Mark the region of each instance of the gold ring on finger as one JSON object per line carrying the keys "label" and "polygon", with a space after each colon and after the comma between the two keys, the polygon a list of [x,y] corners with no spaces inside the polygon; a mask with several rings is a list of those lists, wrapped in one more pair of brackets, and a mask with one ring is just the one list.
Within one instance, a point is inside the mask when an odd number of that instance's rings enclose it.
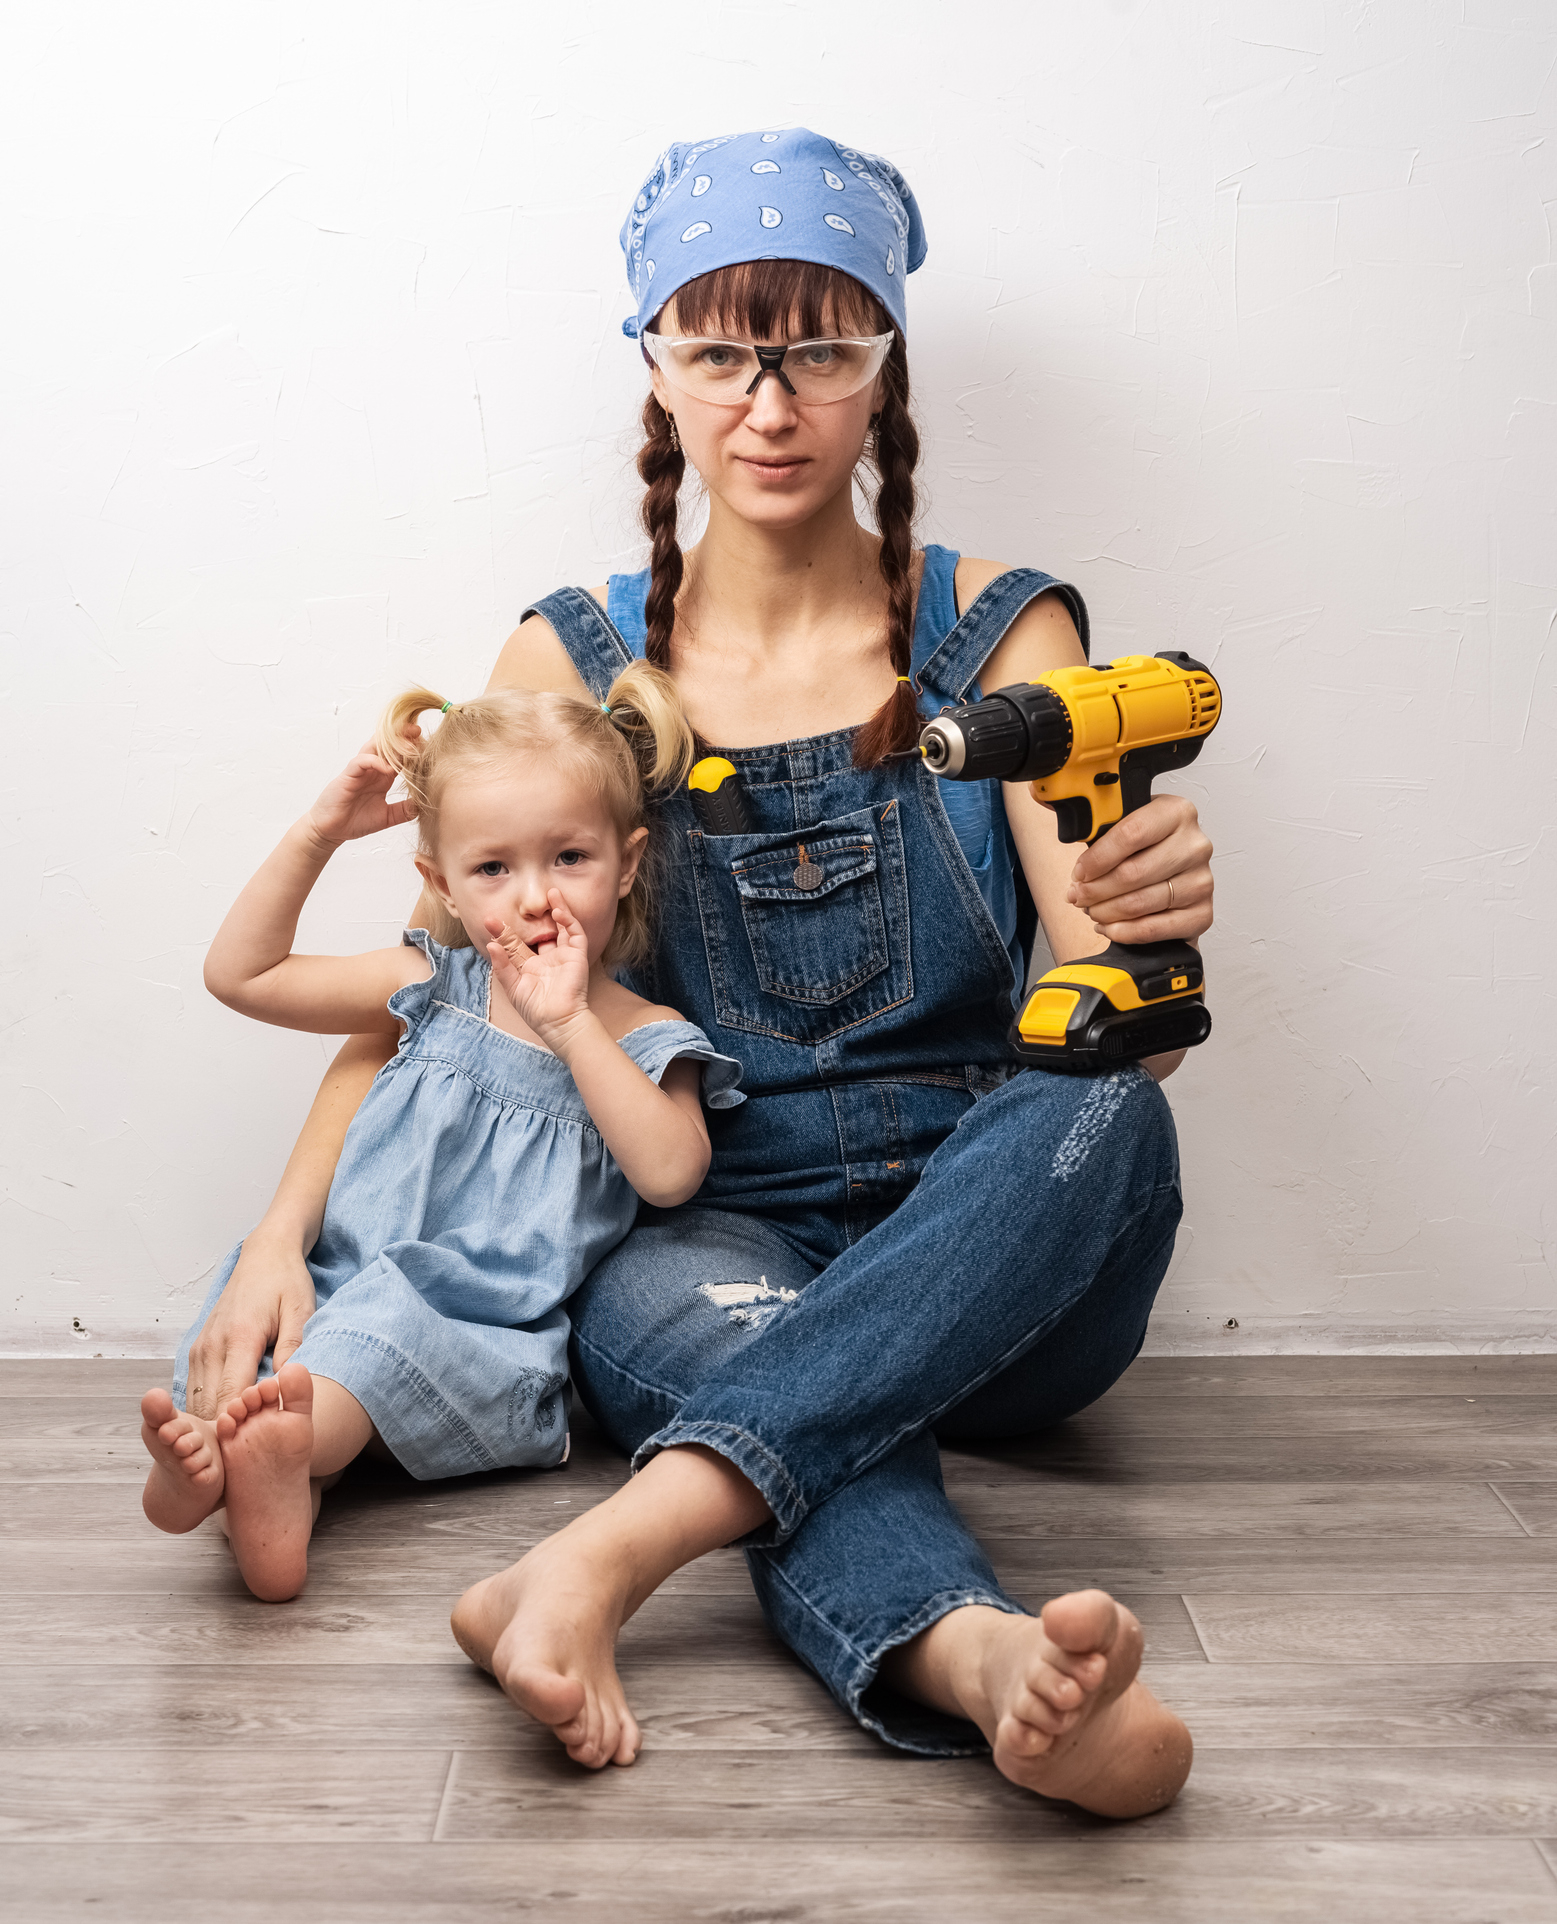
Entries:
{"label": "gold ring on finger", "polygon": [[1167,883],[1168,893],[1168,901],[1167,908],[1169,912],[1172,912],[1174,905],[1174,887],[1172,879],[1168,879]]}

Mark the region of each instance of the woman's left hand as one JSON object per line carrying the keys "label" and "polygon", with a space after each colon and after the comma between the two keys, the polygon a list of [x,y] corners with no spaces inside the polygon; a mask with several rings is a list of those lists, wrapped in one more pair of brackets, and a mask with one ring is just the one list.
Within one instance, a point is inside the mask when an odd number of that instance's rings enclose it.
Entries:
{"label": "woman's left hand", "polygon": [[1098,933],[1106,939],[1128,943],[1196,939],[1212,925],[1213,882],[1210,864],[1212,844],[1201,829],[1195,804],[1180,796],[1160,795],[1119,822],[1081,855],[1074,868],[1067,899],[1090,916]]}

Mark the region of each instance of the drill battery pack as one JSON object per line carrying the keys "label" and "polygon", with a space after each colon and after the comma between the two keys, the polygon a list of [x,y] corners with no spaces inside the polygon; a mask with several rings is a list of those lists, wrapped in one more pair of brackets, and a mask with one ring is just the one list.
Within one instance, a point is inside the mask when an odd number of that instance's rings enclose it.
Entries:
{"label": "drill battery pack", "polygon": [[1049,970],[1031,988],[1010,1030],[1010,1040],[1020,1059],[1053,1072],[1090,1076],[1115,1070],[1142,1058],[1195,1046],[1210,1034],[1211,1018],[1204,1001],[1202,963],[1197,951],[1184,941],[1129,945],[1112,944],[1099,955]]}

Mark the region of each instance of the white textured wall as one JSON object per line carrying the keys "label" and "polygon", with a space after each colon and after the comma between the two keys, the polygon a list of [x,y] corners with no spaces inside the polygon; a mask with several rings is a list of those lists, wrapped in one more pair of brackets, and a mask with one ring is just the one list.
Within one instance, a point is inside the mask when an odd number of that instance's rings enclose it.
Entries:
{"label": "white textured wall", "polygon": [[[266,1199],[328,1053],[318,1041],[246,1025],[202,994],[202,951],[232,893],[407,675],[472,690],[529,596],[636,563],[628,429],[643,375],[617,324],[627,305],[614,236],[631,193],[666,139],[797,120],[893,157],[921,197],[931,256],[911,287],[915,378],[928,432],[926,536],[1074,576],[1091,600],[1102,653],[1182,645],[1217,664],[1228,710],[1192,786],[1220,848],[1220,927],[1210,951],[1217,1036],[1171,1086],[1184,1140],[1189,1214],[1153,1340],[1174,1345],[1537,1343],[1557,1338],[1552,1170],[1557,544],[1557,271],[1552,252],[1555,13],[1531,0],[1162,0],[676,5],[149,4],[60,0],[9,20],[0,97],[5,425],[0,561],[6,727],[2,1347],[35,1351],[170,1348],[214,1262]],[[415,889],[403,847],[367,846],[337,862],[304,928],[320,947],[391,940]]]}

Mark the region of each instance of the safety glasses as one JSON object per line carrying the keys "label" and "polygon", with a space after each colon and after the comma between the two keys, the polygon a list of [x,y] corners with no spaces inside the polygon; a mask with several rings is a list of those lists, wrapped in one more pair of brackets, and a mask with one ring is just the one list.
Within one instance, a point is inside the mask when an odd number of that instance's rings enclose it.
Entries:
{"label": "safety glasses", "polygon": [[648,331],[641,338],[642,349],[671,385],[692,398],[722,405],[741,406],[755,394],[762,379],[771,374],[796,401],[807,406],[840,402],[863,389],[879,372],[895,336],[890,332],[871,337],[818,339],[783,345],[760,345],[699,337],[669,339]]}

